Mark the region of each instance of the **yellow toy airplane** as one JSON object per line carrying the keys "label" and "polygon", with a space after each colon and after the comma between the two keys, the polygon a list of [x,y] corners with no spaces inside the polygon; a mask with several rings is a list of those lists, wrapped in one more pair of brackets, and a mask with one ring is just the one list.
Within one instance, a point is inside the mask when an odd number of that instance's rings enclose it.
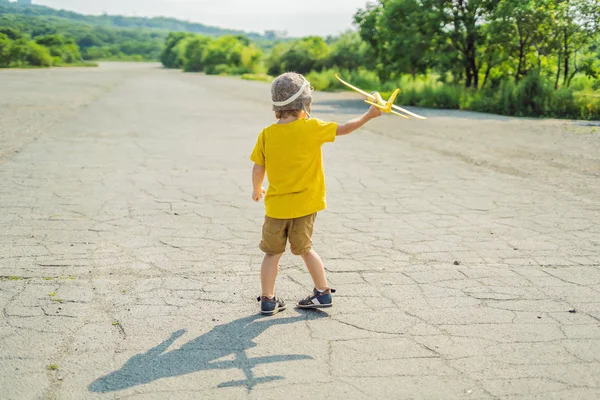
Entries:
{"label": "yellow toy airplane", "polygon": [[386,103],[382,98],[379,92],[368,93],[344,81],[336,73],[335,76],[341,83],[355,91],[367,97],[366,103],[376,107],[386,113],[391,113],[406,119],[410,119],[407,115],[411,116],[418,119],[425,120],[426,118],[394,105],[394,103],[401,89],[396,89],[392,94],[388,101]]}

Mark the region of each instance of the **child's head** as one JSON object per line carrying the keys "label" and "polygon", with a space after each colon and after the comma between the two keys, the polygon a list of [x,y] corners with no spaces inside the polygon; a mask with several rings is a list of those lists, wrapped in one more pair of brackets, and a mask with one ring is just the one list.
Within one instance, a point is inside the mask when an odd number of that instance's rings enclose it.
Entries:
{"label": "child's head", "polygon": [[281,75],[274,80],[271,87],[271,91],[273,108],[278,119],[284,118],[290,116],[298,117],[303,110],[310,117],[312,100],[312,89],[309,83],[301,74],[290,72]]}

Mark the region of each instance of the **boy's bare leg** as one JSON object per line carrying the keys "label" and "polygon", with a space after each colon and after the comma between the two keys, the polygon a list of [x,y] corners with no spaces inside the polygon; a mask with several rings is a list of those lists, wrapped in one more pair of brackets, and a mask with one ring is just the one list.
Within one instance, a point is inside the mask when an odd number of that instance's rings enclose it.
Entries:
{"label": "boy's bare leg", "polygon": [[326,290],[328,287],[325,271],[324,265],[320,257],[315,251],[311,249],[310,251],[302,255],[301,255],[313,280],[316,289],[321,290]]}
{"label": "boy's bare leg", "polygon": [[264,257],[261,268],[261,278],[262,296],[273,298],[275,294],[275,283],[278,272],[279,262],[283,254],[282,252],[281,254],[273,255],[266,254]]}

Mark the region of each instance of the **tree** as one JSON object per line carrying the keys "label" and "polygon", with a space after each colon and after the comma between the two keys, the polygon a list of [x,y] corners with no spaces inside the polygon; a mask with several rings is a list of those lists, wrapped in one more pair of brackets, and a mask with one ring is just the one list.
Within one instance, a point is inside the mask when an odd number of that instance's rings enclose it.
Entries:
{"label": "tree", "polygon": [[[570,86],[573,78],[580,71],[581,67],[577,62],[578,51],[579,52],[591,43],[600,28],[600,5],[598,0],[555,0],[556,12],[555,10],[556,25],[558,29],[560,43],[559,58],[562,58],[563,63],[562,67],[563,81],[563,85]],[[557,70],[556,86],[560,78],[561,71],[560,60]]]}
{"label": "tree", "polygon": [[194,35],[184,32],[170,32],[166,39],[165,46],[160,56],[160,60],[165,67],[170,68],[182,68],[185,62],[183,50],[186,48],[180,44],[187,39],[191,38]]}
{"label": "tree", "polygon": [[0,68],[5,68],[10,66],[11,58],[11,48],[12,42],[8,36],[4,33],[0,33]]}
{"label": "tree", "polygon": [[0,27],[0,34],[4,35],[9,39],[13,41],[16,40],[23,38],[23,33],[19,30],[8,27]]}
{"label": "tree", "polygon": [[46,47],[40,45],[32,41],[28,42],[28,50],[25,61],[28,65],[44,67],[50,67],[52,64],[52,59],[51,55],[49,51]]}
{"label": "tree", "polygon": [[249,44],[249,45],[243,48],[241,56],[240,61],[241,66],[247,70],[247,72],[251,72],[255,70],[257,66],[263,58],[263,52],[259,49],[253,44]]}
{"label": "tree", "polygon": [[429,24],[429,29],[435,30],[439,39],[436,46],[436,51],[456,51],[465,73],[465,87],[470,88],[479,88],[479,72],[481,65],[480,50],[486,45],[485,41],[486,37],[483,33],[483,22],[487,21],[498,2],[494,0],[423,0],[424,9],[431,9],[430,17],[426,20]]}
{"label": "tree", "polygon": [[401,0],[389,2],[381,11],[377,18],[380,58],[386,70],[386,75],[391,76],[401,73],[407,73],[414,77],[418,74],[424,74],[432,64],[432,58],[435,36],[439,34],[439,30],[436,26],[433,30],[431,22],[435,23],[435,16],[431,10],[426,10],[418,0]]}
{"label": "tree", "polygon": [[281,74],[286,71],[284,71],[281,59],[281,56],[288,50],[289,44],[279,43],[272,48],[270,53],[266,60],[267,73],[271,75],[276,76]]}
{"label": "tree", "polygon": [[[518,0],[503,0],[495,10],[494,17],[498,18],[502,28],[496,31],[509,34],[503,37],[503,44],[510,57],[517,60],[517,64],[514,75],[515,82],[518,82],[534,66],[530,65],[531,59],[530,55],[534,53],[536,49],[535,45],[544,42],[547,38],[542,35],[548,34],[546,30],[541,28],[549,25],[551,18],[551,13],[549,12],[550,2],[547,0],[530,0],[526,1]],[[538,69],[541,62],[538,59]]]}
{"label": "tree", "polygon": [[[371,4],[365,9],[358,12],[355,17],[362,38],[371,45],[378,57],[383,73],[388,76],[396,72],[420,73],[435,65],[444,72],[450,71],[458,78],[464,74],[465,87],[479,88],[479,71],[482,64],[481,49],[485,47],[487,37],[483,31],[483,27],[498,2],[493,0],[379,0],[379,4]],[[461,65],[462,73],[457,72],[455,67],[457,62]]]}
{"label": "tree", "polygon": [[36,38],[36,43],[48,49],[51,56],[56,59],[57,63],[71,63],[79,61],[81,57],[78,46],[73,39],[68,39],[61,35],[54,34],[52,35],[48,35]]}
{"label": "tree", "polygon": [[230,66],[239,66],[241,58],[241,54],[244,44],[235,37],[233,36],[224,36],[214,41],[208,45],[204,51],[203,61],[205,66],[214,72],[214,68],[219,65]]}
{"label": "tree", "polygon": [[332,40],[330,46],[331,50],[329,56],[324,62],[327,68],[337,67],[341,69],[354,70],[368,65],[374,62],[374,54],[371,54],[368,44],[361,39],[360,35],[357,32],[349,31],[344,33],[339,37]]}
{"label": "tree", "polygon": [[185,52],[185,56],[184,71],[189,72],[200,72],[204,70],[204,63],[203,56],[206,46],[213,40],[206,36],[196,36],[188,42]]}
{"label": "tree", "polygon": [[314,70],[322,70],[325,65],[325,61],[328,57],[330,51],[329,47],[322,37],[310,36],[273,49],[273,53],[278,55],[276,59],[272,53],[270,60],[269,73],[274,74],[278,74],[287,71],[294,71],[302,74],[306,74]]}

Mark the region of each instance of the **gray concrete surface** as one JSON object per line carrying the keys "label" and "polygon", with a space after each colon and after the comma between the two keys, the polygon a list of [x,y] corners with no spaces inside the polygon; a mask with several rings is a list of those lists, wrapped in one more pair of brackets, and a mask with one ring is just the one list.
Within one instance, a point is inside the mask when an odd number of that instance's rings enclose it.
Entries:
{"label": "gray concrete surface", "polygon": [[[316,220],[315,247],[325,260],[331,283],[338,289],[334,308],[324,312],[303,312],[291,308],[272,319],[256,316],[260,254],[257,246],[264,206],[252,203],[248,155],[260,130],[272,121],[266,84],[168,71],[149,64],[104,64],[98,69],[0,70],[0,190],[0,399],[227,399],[384,398],[409,399],[600,399],[600,128],[589,124],[569,121],[514,119],[470,113],[419,110],[431,118],[424,122],[385,117],[325,148],[329,209]],[[283,260],[277,292],[291,303],[307,294],[312,284],[299,259],[287,255]],[[364,108],[353,94],[316,94],[314,116],[341,122]]]}

